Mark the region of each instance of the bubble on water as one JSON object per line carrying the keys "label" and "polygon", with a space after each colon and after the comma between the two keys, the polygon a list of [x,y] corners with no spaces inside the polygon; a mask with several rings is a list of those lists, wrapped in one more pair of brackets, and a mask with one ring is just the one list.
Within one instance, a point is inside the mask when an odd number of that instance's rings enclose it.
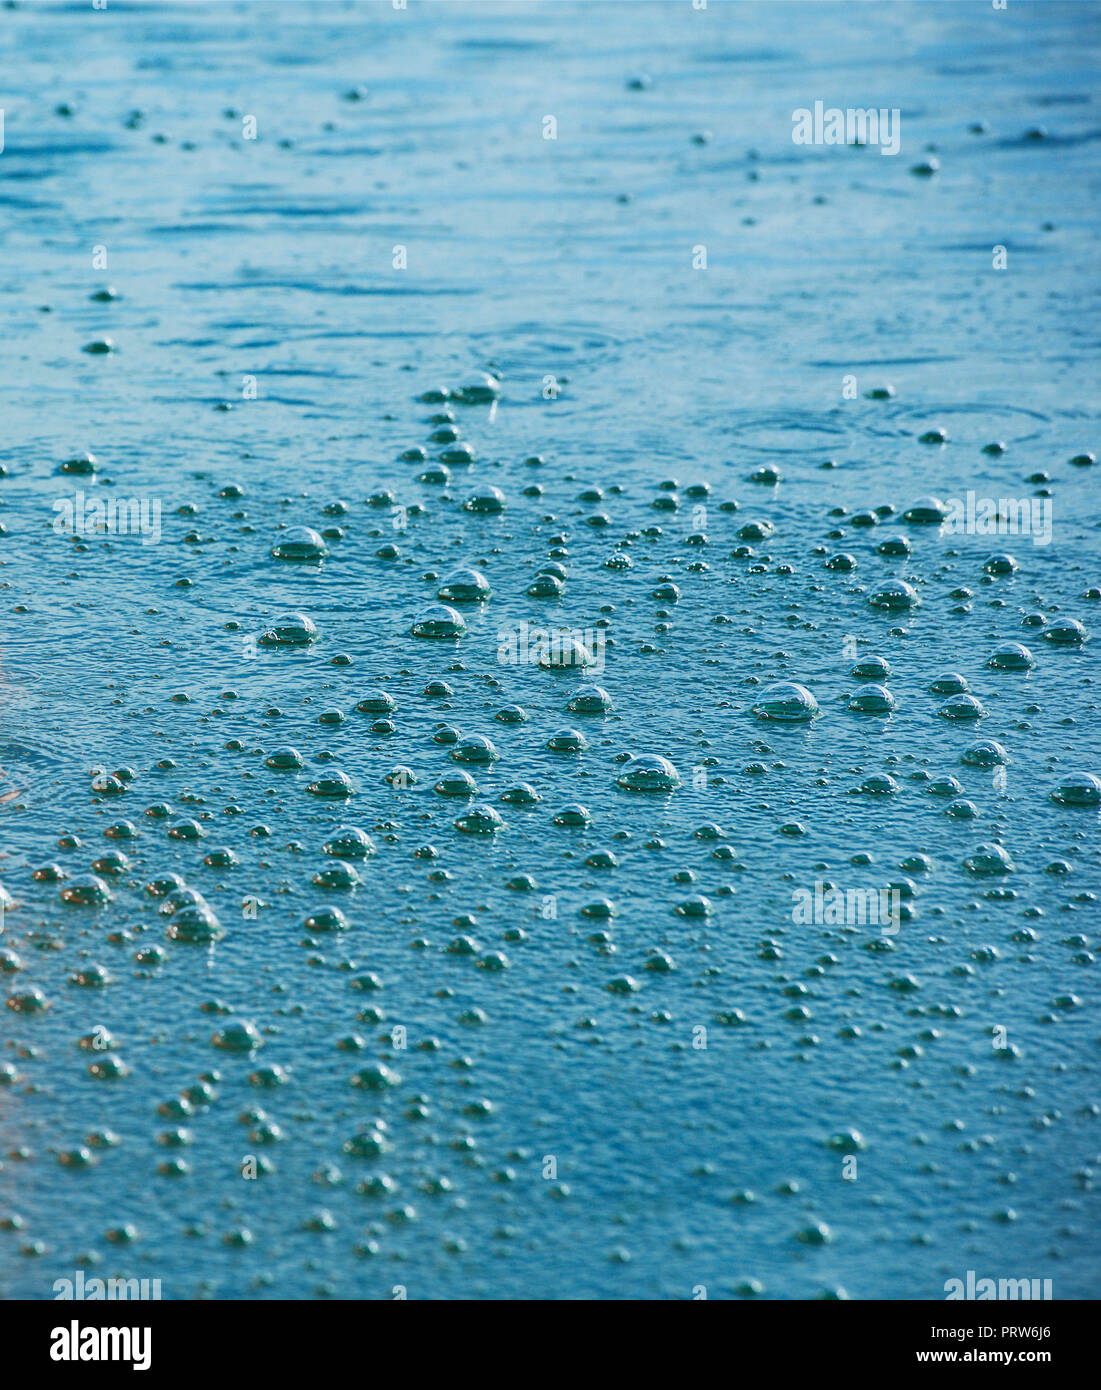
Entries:
{"label": "bubble on water", "polygon": [[813,694],[804,686],[795,682],[781,681],[767,687],[753,704],[753,712],[758,719],[779,722],[805,722],[819,715],[819,705]]}
{"label": "bubble on water", "polygon": [[363,883],[360,875],[352,865],[341,860],[316,870],[312,882],[319,887],[338,890],[351,890]]}
{"label": "bubble on water", "polygon": [[995,843],[984,843],[977,846],[964,861],[964,867],[972,874],[978,876],[995,876],[1007,874],[1013,870],[1014,866],[1009,854],[1002,846]]}
{"label": "bubble on water", "polygon": [[36,986],[29,986],[25,988],[12,991],[8,996],[6,1002],[9,1009],[15,1012],[27,1015],[35,1015],[46,1011],[50,1006],[50,1002],[41,989]]}
{"label": "bubble on water", "polygon": [[831,1135],[826,1141],[826,1146],[833,1151],[848,1154],[856,1153],[864,1150],[867,1146],[863,1137],[859,1131],[850,1128],[841,1130]]}
{"label": "bubble on water", "polygon": [[[391,1147],[385,1135],[383,1122],[376,1122],[373,1126],[367,1127],[346,1139],[342,1146],[344,1152],[352,1157],[372,1159],[379,1157]],[[364,1195],[381,1195],[394,1190],[393,1180],[383,1174],[364,1180],[356,1189]]]}
{"label": "bubble on water", "polygon": [[281,534],[272,547],[271,553],[273,557],[291,561],[316,563],[325,558],[329,552],[325,541],[317,531],[305,526],[295,526],[289,528]]}
{"label": "bubble on water", "polygon": [[581,731],[567,728],[557,730],[547,741],[546,746],[550,751],[574,753],[582,751],[588,747],[587,739]]}
{"label": "bubble on water", "polygon": [[501,794],[500,799],[504,802],[517,805],[533,805],[542,799],[529,783],[521,783],[505,789]]}
{"label": "bubble on water", "polygon": [[1016,642],[1006,642],[997,647],[987,660],[986,665],[991,668],[1005,670],[1031,670],[1036,664],[1035,658],[1026,646]]}
{"label": "bubble on water", "polygon": [[937,713],[940,717],[958,721],[967,721],[979,719],[985,716],[985,710],[980,701],[974,696],[970,694],[959,694],[951,697],[938,708]]}
{"label": "bubble on water", "polygon": [[898,782],[889,774],[871,774],[859,785],[862,793],[879,796],[896,794],[901,790]]}
{"label": "bubble on water", "polygon": [[973,802],[964,798],[951,801],[945,808],[945,814],[956,819],[975,819],[978,815],[978,809]]}
{"label": "bubble on water", "polygon": [[594,685],[581,685],[569,699],[567,707],[570,712],[589,714],[605,714],[613,708],[611,698],[602,687]]}
{"label": "bubble on water", "polygon": [[668,792],[678,788],[680,780],[674,765],[665,757],[654,754],[641,754],[630,757],[617,778],[617,784],[628,791],[659,792]]}
{"label": "bubble on water", "polygon": [[277,1087],[288,1083],[291,1078],[287,1068],[276,1064],[267,1064],[256,1069],[249,1074],[248,1079],[250,1084],[254,1086],[268,1089]]}
{"label": "bubble on water", "polygon": [[989,556],[983,561],[983,568],[986,573],[995,576],[1006,575],[1015,572],[1019,567],[1017,560],[1012,555],[1005,553],[997,553]]}
{"label": "bubble on water", "polygon": [[956,796],[962,795],[964,789],[958,779],[953,776],[942,776],[930,782],[927,789],[930,794],[943,797]]}
{"label": "bubble on water", "polygon": [[324,852],[329,855],[344,859],[361,859],[375,854],[375,846],[369,835],[359,827],[340,827],[323,846]]}
{"label": "bubble on water", "polygon": [[152,897],[166,897],[185,888],[184,879],[177,873],[168,873],[151,880],[146,886],[146,892]]}
{"label": "bubble on water", "polygon": [[939,525],[948,516],[948,508],[939,498],[930,495],[921,497],[910,504],[903,514],[904,520],[917,524]]}
{"label": "bubble on water", "polygon": [[201,840],[206,832],[197,820],[193,820],[186,816],[181,820],[174,820],[168,830],[168,835],[174,840]]}
{"label": "bubble on water", "polygon": [[887,557],[905,557],[911,555],[913,547],[908,537],[900,535],[894,535],[883,538],[876,547],[877,553]]}
{"label": "bubble on water", "polygon": [[466,833],[484,835],[491,835],[504,828],[504,822],[499,813],[490,805],[483,803],[476,803],[468,808],[455,822],[456,828]]}
{"label": "bubble on water", "polygon": [[506,504],[503,492],[497,487],[490,485],[486,485],[478,488],[467,497],[463,503],[463,509],[469,512],[481,514],[493,514],[503,512]]}
{"label": "bubble on water", "polygon": [[848,701],[849,709],[860,712],[881,714],[893,711],[898,706],[895,698],[883,685],[871,684],[854,691]]}
{"label": "bubble on water", "polygon": [[596,656],[580,637],[572,634],[558,634],[556,640],[538,649],[538,664],[542,669],[561,670],[580,670],[596,664]]}
{"label": "bubble on water", "polygon": [[456,761],[487,765],[496,762],[499,756],[498,752],[491,740],[481,735],[471,735],[462,739],[452,748],[450,756]]}
{"label": "bubble on water", "polygon": [[351,1084],[359,1088],[374,1091],[383,1091],[401,1083],[401,1075],[382,1062],[373,1062],[355,1072],[351,1079]]}
{"label": "bubble on water", "polygon": [[318,631],[313,621],[303,613],[293,612],[278,616],[259,636],[257,640],[259,645],[267,647],[290,646],[308,646],[318,639]]}
{"label": "bubble on water", "polygon": [[95,475],[99,468],[98,461],[94,455],[86,450],[63,460],[58,467],[58,471],[62,473],[88,477]]}
{"label": "bubble on water", "polygon": [[564,591],[564,580],[553,574],[538,574],[525,591],[529,597],[540,598],[552,598],[559,597]]}
{"label": "bubble on water", "polygon": [[1044,639],[1054,644],[1063,645],[1078,645],[1088,640],[1088,634],[1083,624],[1075,619],[1069,618],[1059,620],[1047,626],[1043,633]]}
{"label": "bubble on water", "polygon": [[225,932],[212,908],[202,900],[182,906],[173,913],[166,935],[172,940],[188,944],[204,944],[220,940],[225,936]]}
{"label": "bubble on water", "polygon": [[305,768],[306,764],[304,757],[294,748],[288,746],[273,750],[265,759],[265,765],[274,770],[301,770]]}
{"label": "bubble on water", "polygon": [[212,1035],[211,1040],[214,1046],[226,1051],[242,1053],[251,1053],[261,1046],[263,1041],[258,1029],[252,1022],[242,1019],[233,1019]]}
{"label": "bubble on water", "polygon": [[694,894],[674,904],[674,910],[677,915],[688,918],[704,918],[711,915],[714,909],[708,898],[700,894]]}
{"label": "bubble on water", "polygon": [[213,849],[203,857],[203,862],[207,869],[234,869],[239,865],[240,861],[233,851],[225,844],[221,848]]}
{"label": "bubble on water", "polygon": [[497,378],[487,373],[478,372],[466,377],[458,387],[452,389],[450,393],[451,398],[463,404],[475,404],[490,403],[500,398],[501,392],[501,384]]}
{"label": "bubble on water", "polygon": [[338,907],[326,904],[315,908],[305,919],[303,924],[304,930],[311,933],[330,932],[343,932],[349,930],[349,924],[343,912]]}
{"label": "bubble on water", "polygon": [[591,825],[592,821],[592,814],[585,806],[575,803],[562,808],[553,817],[554,823],[561,826],[580,827]]}
{"label": "bubble on water", "polygon": [[1101,779],[1089,773],[1070,773],[1051,791],[1051,798],[1062,805],[1075,806],[1096,806],[1101,804]]}
{"label": "bubble on water", "polygon": [[890,580],[876,587],[868,598],[868,602],[871,606],[892,611],[905,611],[919,604],[920,600],[918,594],[910,584],[903,580]]}
{"label": "bubble on water", "polygon": [[68,880],[61,890],[61,897],[64,902],[75,905],[100,905],[111,901],[111,893],[106,881],[94,874],[79,874]]}
{"label": "bubble on water", "polygon": [[882,682],[890,676],[890,667],[888,662],[885,658],[875,655],[871,655],[858,661],[852,668],[850,674],[857,679]]}
{"label": "bubble on water", "polygon": [[89,1075],[99,1080],[111,1081],[123,1079],[130,1075],[130,1067],[117,1055],[109,1053],[91,1062],[87,1068]]}
{"label": "bubble on water", "polygon": [[368,691],[356,704],[355,708],[362,713],[385,715],[392,713],[396,707],[394,698],[384,690],[376,688]]}
{"label": "bubble on water", "polygon": [[964,693],[969,689],[967,680],[961,675],[953,672],[940,675],[930,683],[929,688],[932,693],[944,695],[950,695]]}
{"label": "bubble on water", "polygon": [[356,794],[355,788],[347,774],[340,770],[335,769],[330,772],[319,777],[307,786],[307,791],[315,796],[327,798],[349,798]]}
{"label": "bubble on water", "polygon": [[1007,765],[1010,761],[1009,755],[1003,746],[995,740],[989,739],[982,739],[974,742],[967,747],[961,755],[961,761],[968,765],[986,767],[1001,765]]}
{"label": "bubble on water", "polygon": [[465,620],[455,609],[445,604],[433,604],[422,610],[412,625],[412,634],[419,637],[439,639],[458,638],[466,632]]}
{"label": "bubble on water", "polygon": [[478,794],[478,788],[472,776],[464,770],[456,770],[446,774],[436,782],[434,789],[440,795],[459,797],[470,797]]}
{"label": "bubble on water", "polygon": [[168,893],[159,909],[161,915],[169,916],[173,915],[185,907],[206,905],[206,901],[203,895],[196,889],[182,884]]}
{"label": "bubble on water", "polygon": [[474,569],[459,569],[448,576],[437,589],[437,597],[448,602],[482,602],[489,599],[492,591],[489,581],[483,573]]}

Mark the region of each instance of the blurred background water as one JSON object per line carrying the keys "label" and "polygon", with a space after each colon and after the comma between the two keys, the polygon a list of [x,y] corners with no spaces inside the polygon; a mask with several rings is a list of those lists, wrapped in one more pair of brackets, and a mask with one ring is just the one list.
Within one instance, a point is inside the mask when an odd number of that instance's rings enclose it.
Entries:
{"label": "blurred background water", "polygon": [[[1050,799],[1066,777],[1101,773],[1094,645],[1044,640],[1066,618],[1097,627],[1098,407],[1098,5],[547,3],[12,4],[0,11],[3,346],[0,875],[10,896],[0,945],[11,992],[0,1062],[0,1292],[43,1299],[75,1269],[161,1279],[165,1297],[647,1297],[941,1297],[948,1277],[1051,1277],[1056,1297],[1097,1297],[1097,809]],[[577,677],[497,662],[498,629],[514,620],[608,631],[605,718],[568,712]],[[908,526],[901,515],[918,496],[1051,498],[1052,544]],[[883,884],[912,881],[900,933],[791,921],[794,891]],[[901,111],[902,151],[793,144],[792,112],[815,104]],[[468,768],[506,827],[493,837],[456,830],[462,805],[432,788],[455,765],[438,724],[493,739],[499,761]],[[158,504],[161,536],[56,534],[54,504],[79,492]],[[445,575],[464,565],[483,570],[494,590],[455,643],[409,635]],[[205,896],[226,934],[206,947],[169,940],[149,883],[173,871]],[[315,887],[324,842],[341,824],[361,825],[378,847],[351,892]],[[782,678],[810,687],[822,716],[792,727],[752,718],[763,685]],[[624,753],[670,758],[681,782],[671,795],[633,795],[617,787]],[[887,658],[892,715],[850,712],[855,659]],[[975,724],[939,718],[932,680],[958,671],[987,711]],[[255,647],[254,636],[286,610],[307,613],[320,634],[309,650]],[[331,532],[321,566],[276,561],[270,548],[292,524]],[[114,848],[108,904],[74,907],[60,891]],[[264,1040],[252,1059],[211,1046],[212,1034],[238,1015]],[[425,402],[482,372],[501,383],[494,403]],[[962,862],[983,841],[1003,844],[1013,872],[977,878]],[[921,606],[884,613],[867,600],[886,579],[908,580]],[[128,1074],[107,1080],[78,1041],[99,1027]],[[981,736],[1007,749],[1004,780],[960,757]],[[559,598],[528,597],[535,571],[555,556],[569,574]],[[1033,670],[990,670],[986,658],[1007,640],[1028,644]],[[379,685],[396,701],[391,734],[354,706]],[[357,789],[345,806],[305,790],[336,766]],[[350,930],[318,934],[302,924],[319,903],[339,903]],[[461,504],[492,485],[507,505],[487,515]],[[586,734],[578,755],[545,747],[563,726]],[[96,789],[95,769],[132,773],[117,796]],[[291,745],[304,769],[273,772],[264,758]],[[522,781],[542,798],[529,808],[499,800]],[[956,815],[927,779],[959,779]],[[879,554],[885,534],[908,536],[912,553]],[[396,763],[417,776],[406,791],[383,780]],[[983,561],[1006,550],[1017,570],[991,575]],[[450,482],[417,480],[443,453]],[[178,818],[196,822],[201,840],[168,835]],[[552,823],[573,802],[592,824]],[[99,472],[61,469],[90,450]],[[855,792],[887,773],[893,793]],[[675,910],[703,894],[710,916]],[[242,1178],[250,1154],[273,1171]]]}

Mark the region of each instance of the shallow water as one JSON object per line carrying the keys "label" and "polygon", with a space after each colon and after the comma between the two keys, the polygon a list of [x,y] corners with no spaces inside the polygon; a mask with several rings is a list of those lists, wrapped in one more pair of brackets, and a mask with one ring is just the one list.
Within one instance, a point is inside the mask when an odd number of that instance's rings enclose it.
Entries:
{"label": "shallow water", "polygon": [[[5,1009],[0,1094],[0,1294],[44,1299],[72,1271],[161,1279],[165,1297],[692,1297],[939,1298],[952,1276],[1052,1278],[1056,1298],[1098,1297],[1098,808],[1051,799],[1072,774],[1101,775],[1096,653],[1099,503],[1097,449],[1098,6],[866,6],[686,4],[152,5],[3,9],[5,404],[0,454],[3,882],[9,894],[0,943],[10,1000],[47,1009]],[[905,521],[919,497],[1034,498],[1052,500],[1050,544]],[[901,109],[902,151],[793,145],[791,111],[816,102]],[[792,919],[797,894],[898,884],[911,880],[900,930]],[[501,629],[521,622],[606,636],[600,672],[500,662]],[[57,534],[55,504],[78,494],[146,501],[146,534]],[[202,944],[175,939],[148,885],[173,872],[204,896],[225,935]],[[488,601],[450,602],[466,626],[455,640],[410,635],[452,571],[474,568],[490,581]],[[339,860],[321,847],[345,824],[372,837],[353,888],[314,885]],[[854,665],[882,655],[893,711],[860,712]],[[103,906],[65,903],[61,892],[113,849]],[[328,555],[313,565],[271,556],[292,525],[322,533]],[[958,671],[985,717],[953,718],[931,682]],[[784,720],[755,718],[768,685],[804,685],[819,711],[783,703]],[[423,402],[489,371],[501,382],[497,402]],[[316,641],[268,646],[260,637],[289,612],[313,621]],[[475,451],[443,485],[416,480],[459,442]],[[234,1018],[254,1025],[252,1054],[211,1044]],[[526,592],[551,558],[567,573],[556,596]],[[916,607],[869,603],[889,580],[912,585]],[[1011,640],[1029,648],[1031,670],[986,665]],[[609,693],[604,714],[567,707],[582,683]],[[456,828],[479,805],[501,817],[495,834]],[[962,760],[984,738],[1004,747],[1007,765]],[[340,907],[346,932],[305,927],[323,906]],[[465,769],[478,789],[469,799],[433,789]],[[1086,642],[1046,640],[1069,617],[1085,625]],[[341,771],[354,797],[310,794]],[[548,748],[567,729],[585,735],[580,752]],[[58,473],[89,450],[99,473]],[[381,687],[394,709],[355,707]],[[450,409],[459,440],[432,439]],[[292,747],[302,768],[265,764]],[[526,782],[538,801],[501,797]]]}

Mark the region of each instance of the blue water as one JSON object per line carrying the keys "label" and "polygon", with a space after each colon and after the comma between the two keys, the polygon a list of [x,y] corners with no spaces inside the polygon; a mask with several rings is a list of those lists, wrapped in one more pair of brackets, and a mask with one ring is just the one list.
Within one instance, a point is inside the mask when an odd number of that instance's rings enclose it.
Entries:
{"label": "blue water", "polygon": [[[48,1007],[3,1009],[0,1085],[0,1295],[43,1299],[72,1274],[160,1279],[165,1298],[524,1298],[941,1298],[951,1277],[1052,1278],[1055,1298],[1098,1297],[1098,808],[1051,800],[1071,775],[1101,775],[1097,652],[1100,510],[1098,448],[1098,5],[633,3],[109,4],[2,9],[4,397],[0,489],[0,797],[4,991]],[[1050,544],[905,522],[915,499],[980,497],[1051,500]],[[585,676],[499,662],[499,632],[516,621],[606,635],[604,671]],[[792,112],[815,104],[900,111],[901,151],[793,144]],[[913,883],[901,929],[793,921],[793,894],[899,883]],[[448,573],[477,567],[493,588],[455,641],[410,635]],[[158,533],[59,535],[54,521],[76,495],[143,500]],[[174,940],[151,884],[173,871],[205,898],[225,935],[203,945]],[[361,826],[376,845],[353,890],[314,885],[341,825]],[[808,686],[821,714],[795,725],[755,719],[753,704],[778,679]],[[854,662],[876,653],[889,661],[893,714],[850,711]],[[463,766],[505,825],[491,836],[456,829],[467,803],[432,788]],[[616,785],[628,754],[663,755],[678,771],[675,791],[631,793]],[[969,723],[939,717],[931,681],[958,671],[986,712]],[[321,565],[276,560],[271,548],[291,525],[329,532]],[[473,455],[442,484],[417,480],[452,444],[433,438],[448,414]],[[317,625],[310,648],[266,647],[255,638],[289,610]],[[458,763],[434,736],[443,724],[496,745],[495,764]],[[62,891],[114,848],[103,906],[63,902]],[[424,402],[480,373],[500,381],[495,403]],[[893,578],[911,583],[920,606],[882,611],[868,597]],[[989,842],[1006,848],[1011,872],[975,876],[963,860]],[[258,1030],[252,1056],[211,1045],[234,1017]],[[552,557],[568,572],[559,597],[528,597],[527,586]],[[985,665],[1005,641],[1025,643],[1036,665],[1020,672]],[[354,705],[378,686],[393,696],[392,733]],[[951,775],[974,816],[949,815],[927,781]],[[567,710],[583,679],[611,696],[605,716]],[[337,768],[357,791],[345,804],[306,791]],[[1005,747],[1004,770],[960,761],[980,737]],[[341,907],[347,932],[308,931],[304,919],[324,903]],[[504,494],[502,513],[463,509],[485,487]],[[580,753],[546,748],[563,727],[585,733]],[[1084,624],[1086,642],[1046,639],[1068,617]],[[305,766],[278,772],[264,759],[289,746]],[[389,1069],[376,1091],[351,1080],[380,1062]],[[591,825],[554,824],[571,803],[588,809]],[[500,797],[521,782],[541,798],[528,807]],[[1018,568],[990,575],[983,561],[1006,551]],[[58,472],[90,450],[97,474]],[[675,911],[699,893],[710,916]],[[896,534],[911,554],[877,553]],[[888,773],[893,792],[858,791]]]}

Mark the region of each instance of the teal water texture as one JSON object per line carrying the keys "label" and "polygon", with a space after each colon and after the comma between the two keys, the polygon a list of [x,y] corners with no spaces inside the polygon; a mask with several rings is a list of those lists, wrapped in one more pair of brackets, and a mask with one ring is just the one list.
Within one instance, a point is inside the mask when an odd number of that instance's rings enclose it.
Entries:
{"label": "teal water texture", "polygon": [[[1098,1297],[1098,804],[1098,409],[1099,13],[1097,4],[469,4],[111,4],[0,9],[3,419],[0,441],[0,878],[4,885],[0,1083],[0,1294],[42,1299],[73,1274],[160,1279],[165,1298],[513,1298],[942,1298],[949,1278],[1051,1278],[1056,1298]],[[1050,544],[906,518],[917,499],[1050,500]],[[815,105],[900,111],[901,150],[793,143],[793,112]],[[516,623],[581,633],[602,671],[510,663],[501,631]],[[817,888],[897,890],[897,931],[797,908]],[[414,637],[413,628],[457,569],[480,570],[491,593],[451,588],[461,636]],[[95,499],[135,503],[124,524],[99,532]],[[967,752],[985,739],[1008,761]]]}

